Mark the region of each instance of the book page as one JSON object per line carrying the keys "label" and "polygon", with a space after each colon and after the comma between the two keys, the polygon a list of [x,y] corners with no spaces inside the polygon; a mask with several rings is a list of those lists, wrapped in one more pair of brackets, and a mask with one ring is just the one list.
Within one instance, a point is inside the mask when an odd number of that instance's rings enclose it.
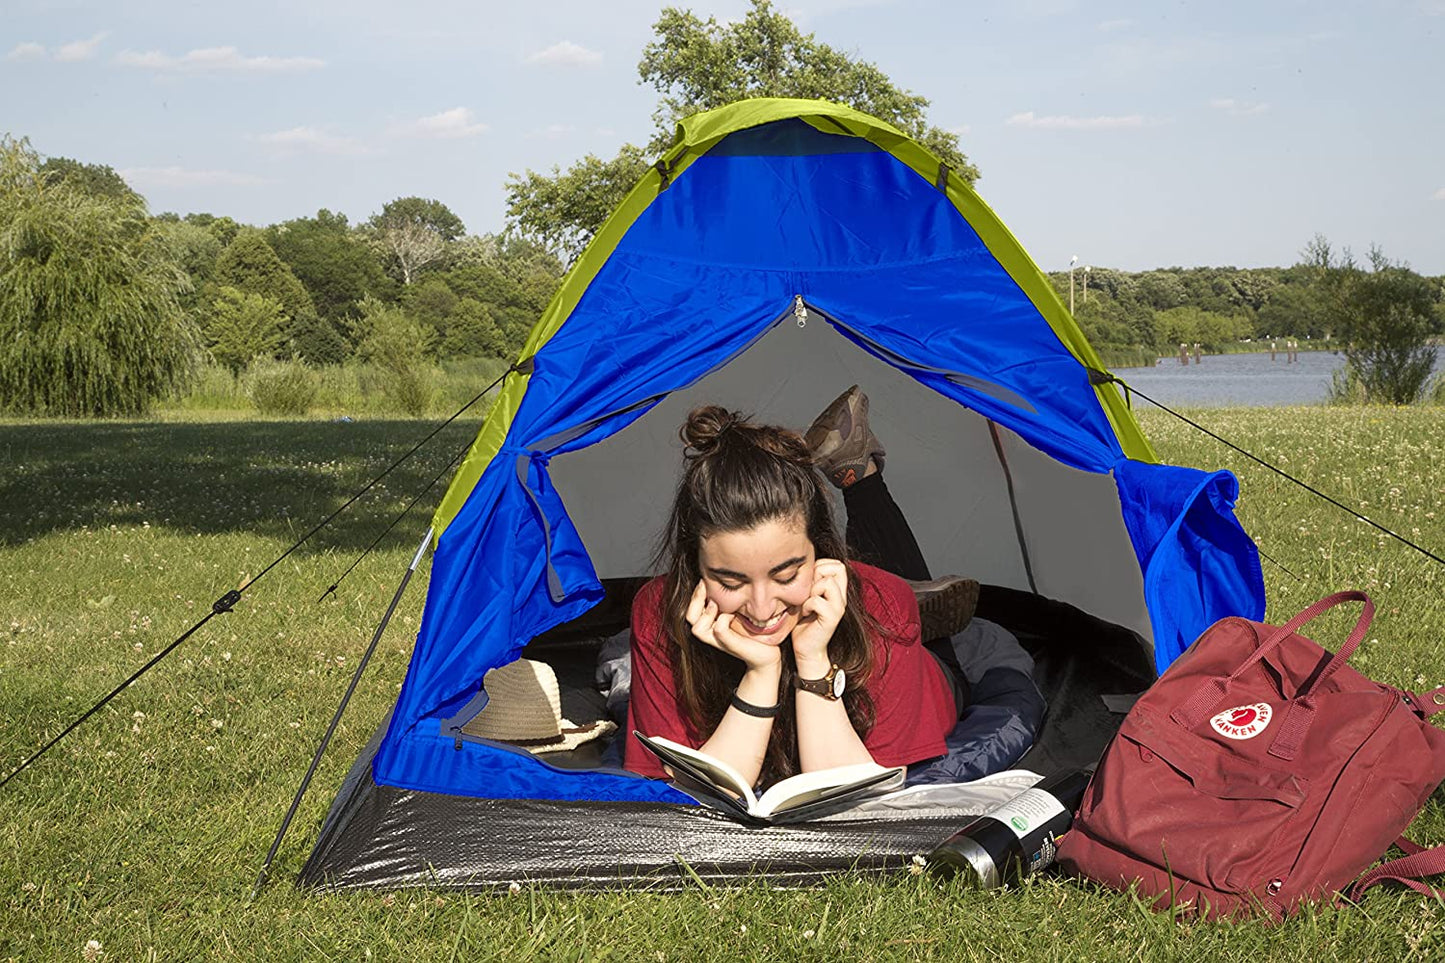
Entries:
{"label": "book page", "polygon": [[756,815],[766,817],[831,797],[845,795],[864,788],[877,787],[879,792],[901,782],[905,771],[902,767],[886,768],[870,762],[799,774],[778,782],[764,792],[750,811]]}
{"label": "book page", "polygon": [[684,770],[694,779],[709,783],[719,789],[732,793],[751,813],[759,801],[739,772],[726,762],[689,747],[661,737],[652,737],[636,733],[641,742],[653,749],[665,764]]}

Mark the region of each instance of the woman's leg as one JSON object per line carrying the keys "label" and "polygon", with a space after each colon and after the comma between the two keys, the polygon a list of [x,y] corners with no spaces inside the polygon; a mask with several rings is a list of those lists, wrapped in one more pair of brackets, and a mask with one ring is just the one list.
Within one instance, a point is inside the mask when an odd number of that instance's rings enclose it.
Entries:
{"label": "woman's leg", "polygon": [[[843,489],[847,520],[846,538],[850,553],[857,559],[874,564],[903,578],[918,581],[929,581],[931,575],[907,520],[887,489],[881,472],[874,472]],[[970,687],[959,661],[950,636],[924,639],[924,645],[939,663],[950,685],[959,715],[971,703]]]}
{"label": "woman's leg", "polygon": [[880,472],[873,472],[842,489],[847,518],[846,539],[850,551],[854,557],[909,580],[926,581],[932,577],[912,530],[901,510],[893,499]]}

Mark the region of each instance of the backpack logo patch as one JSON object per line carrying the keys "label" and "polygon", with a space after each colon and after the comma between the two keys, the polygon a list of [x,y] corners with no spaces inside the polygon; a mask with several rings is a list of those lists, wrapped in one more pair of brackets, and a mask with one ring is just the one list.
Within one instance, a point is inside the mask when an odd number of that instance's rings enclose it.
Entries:
{"label": "backpack logo patch", "polygon": [[1266,703],[1257,703],[1224,710],[1210,719],[1210,725],[1215,731],[1228,738],[1238,740],[1245,740],[1253,738],[1264,731],[1272,720],[1272,708]]}

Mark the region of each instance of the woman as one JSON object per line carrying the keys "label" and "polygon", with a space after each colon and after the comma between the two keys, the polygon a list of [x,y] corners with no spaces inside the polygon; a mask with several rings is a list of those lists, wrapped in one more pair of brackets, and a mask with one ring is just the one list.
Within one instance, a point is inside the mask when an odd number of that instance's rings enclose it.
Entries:
{"label": "woman", "polygon": [[[850,559],[835,526],[820,467],[839,484],[869,490],[896,513],[879,473],[884,453],[866,424],[867,399],[854,387],[833,403],[808,432],[812,445],[790,429],[754,424],[717,406],[695,410],[681,430],[687,464],[667,526],[662,556],[667,572],[643,586],[632,609],[632,687],[627,730],[666,737],[723,759],[755,784],[768,784],[796,773],[870,761],[883,765],[906,765],[942,755],[965,698],[954,674],[921,643],[920,617],[913,589],[900,576]],[[629,735],[625,755],[626,768],[650,777],[665,775],[658,761]],[[870,518],[889,541],[916,545],[904,522]],[[850,535],[857,513],[850,502]]]}

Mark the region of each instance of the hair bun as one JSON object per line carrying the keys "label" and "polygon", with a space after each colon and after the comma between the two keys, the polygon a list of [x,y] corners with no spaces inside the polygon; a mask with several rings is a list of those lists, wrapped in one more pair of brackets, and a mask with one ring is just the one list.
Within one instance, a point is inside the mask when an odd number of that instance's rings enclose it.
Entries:
{"label": "hair bun", "polygon": [[736,426],[747,421],[745,416],[717,405],[709,405],[693,409],[678,433],[691,455],[706,455],[716,450],[723,435]]}

